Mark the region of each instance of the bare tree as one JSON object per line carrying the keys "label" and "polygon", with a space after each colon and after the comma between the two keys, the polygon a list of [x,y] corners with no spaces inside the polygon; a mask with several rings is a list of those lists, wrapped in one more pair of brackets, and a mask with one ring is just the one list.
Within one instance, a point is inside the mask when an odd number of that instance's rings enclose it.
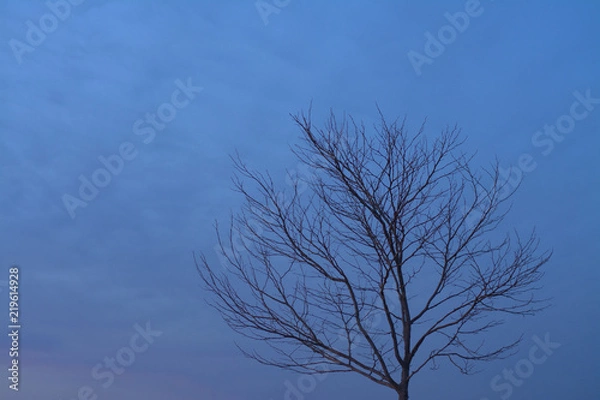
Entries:
{"label": "bare tree", "polygon": [[[270,175],[252,171],[237,156],[235,184],[246,200],[243,210],[232,219],[228,234],[224,238],[216,227],[219,244],[229,268],[212,267],[203,254],[195,264],[219,311],[231,328],[250,338],[261,340],[273,348],[268,357],[253,351],[242,351],[259,362],[303,373],[353,371],[396,392],[400,400],[408,399],[410,380],[426,366],[436,367],[438,361],[446,360],[465,373],[473,372],[473,362],[497,359],[512,354],[521,338],[505,344],[488,346],[479,335],[503,322],[502,315],[530,315],[544,308],[545,302],[535,296],[543,265],[549,260],[550,252],[539,253],[535,232],[523,240],[515,233],[498,235],[496,231],[507,212],[499,209],[512,193],[502,183],[497,162],[489,168],[473,168],[473,157],[459,150],[464,143],[458,128],[446,128],[436,139],[428,140],[423,133],[424,123],[416,134],[409,135],[404,122],[388,124],[380,111],[380,122],[371,135],[350,117],[338,122],[332,113],[324,129],[313,128],[310,113],[292,116],[302,131],[303,142],[291,151],[314,171],[314,178],[304,184],[310,189],[303,193],[297,180],[286,198],[278,192]],[[246,188],[244,181],[252,182],[253,189]]]}

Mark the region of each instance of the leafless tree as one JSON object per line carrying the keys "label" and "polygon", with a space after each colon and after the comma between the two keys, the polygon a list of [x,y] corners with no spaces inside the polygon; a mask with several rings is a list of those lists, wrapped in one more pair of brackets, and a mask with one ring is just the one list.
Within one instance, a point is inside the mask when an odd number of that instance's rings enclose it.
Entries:
{"label": "leafless tree", "polygon": [[535,232],[523,240],[517,233],[497,234],[506,212],[504,204],[513,192],[503,185],[497,162],[488,168],[474,168],[473,156],[461,151],[464,142],[457,127],[444,129],[434,140],[424,137],[424,123],[416,134],[409,134],[404,121],[388,123],[379,111],[380,122],[370,134],[350,117],[338,122],[332,113],[323,130],[312,126],[310,113],[292,116],[302,132],[302,143],[291,151],[315,173],[303,193],[297,180],[283,197],[268,173],[254,172],[237,157],[233,158],[236,168],[235,187],[246,198],[242,211],[232,218],[228,233],[224,237],[216,225],[218,242],[228,266],[224,269],[210,264],[204,254],[194,261],[217,309],[234,330],[272,346],[267,354],[241,350],[262,363],[304,373],[343,372],[352,371],[395,391],[400,400],[408,399],[410,380],[426,366],[434,367],[445,359],[465,373],[473,372],[473,362],[496,359],[512,354],[520,339],[490,346],[479,335],[502,323],[505,315],[530,315],[545,307],[545,301],[535,296],[543,265],[549,260],[550,252],[539,252]]}

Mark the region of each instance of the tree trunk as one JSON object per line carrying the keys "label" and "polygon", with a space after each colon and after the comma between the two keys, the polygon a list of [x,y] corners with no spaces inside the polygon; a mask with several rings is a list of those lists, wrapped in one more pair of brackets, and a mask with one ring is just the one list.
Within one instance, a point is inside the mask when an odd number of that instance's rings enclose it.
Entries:
{"label": "tree trunk", "polygon": [[409,380],[409,372],[408,368],[403,368],[402,371],[400,386],[398,393],[398,400],[408,400],[409,398],[408,392]]}

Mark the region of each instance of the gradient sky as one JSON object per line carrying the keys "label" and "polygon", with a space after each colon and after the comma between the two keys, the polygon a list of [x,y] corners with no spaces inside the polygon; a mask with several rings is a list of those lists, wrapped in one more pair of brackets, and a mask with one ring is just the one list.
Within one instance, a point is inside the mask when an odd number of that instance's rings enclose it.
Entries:
{"label": "gradient sky", "polygon": [[[2,303],[7,304],[6,281],[10,264],[21,266],[21,391],[9,391],[6,368],[2,367],[2,399],[73,400],[88,385],[100,399],[258,400],[286,398],[286,382],[297,388],[299,375],[256,364],[242,356],[233,343],[240,340],[206,304],[191,252],[204,252],[215,261],[213,220],[227,223],[229,213],[240,207],[242,198],[231,190],[232,165],[228,156],[237,149],[251,166],[269,171],[284,188],[286,170],[297,166],[288,149],[301,134],[288,115],[307,108],[312,100],[315,123],[320,124],[330,108],[369,122],[376,118],[376,101],[390,119],[406,115],[411,127],[428,117],[427,133],[434,136],[447,124],[459,124],[483,164],[498,156],[504,169],[517,164],[521,154],[530,153],[537,167],[525,175],[508,222],[523,231],[536,226],[545,247],[554,249],[554,257],[547,265],[543,294],[554,297],[553,307],[534,318],[510,320],[492,339],[510,333],[525,333],[525,339],[514,358],[481,365],[481,374],[464,377],[447,365],[435,372],[426,372],[412,381],[412,399],[501,399],[489,386],[492,379],[528,356],[534,334],[562,344],[511,394],[510,399],[593,399],[600,393],[599,305],[600,170],[597,157],[600,144],[600,100],[575,107],[577,93],[600,99],[600,3],[589,1],[481,1],[463,32],[448,40],[443,52],[415,69],[407,55],[424,54],[428,33],[435,35],[449,23],[444,14],[465,11],[465,1],[262,1],[277,11],[262,17],[254,1],[78,1],[79,5],[55,8],[64,18],[52,20],[50,6],[43,1],[5,1],[0,4],[0,168],[0,284]],[[336,375],[317,382],[303,397],[308,400],[335,399],[395,398],[394,394],[354,375]],[[129,344],[138,323],[163,333],[105,388],[91,374],[95,366]],[[63,200],[65,195],[78,196],[81,175],[90,180],[101,161],[124,148],[131,158],[94,198],[70,214]],[[189,81],[197,90],[166,126],[154,129],[143,118],[171,100],[175,89]],[[580,117],[560,142],[543,135],[544,126],[567,121],[573,106]],[[41,20],[49,33],[35,36]],[[3,366],[9,363],[7,351],[1,350]],[[1,338],[0,347],[9,348],[8,337]]]}

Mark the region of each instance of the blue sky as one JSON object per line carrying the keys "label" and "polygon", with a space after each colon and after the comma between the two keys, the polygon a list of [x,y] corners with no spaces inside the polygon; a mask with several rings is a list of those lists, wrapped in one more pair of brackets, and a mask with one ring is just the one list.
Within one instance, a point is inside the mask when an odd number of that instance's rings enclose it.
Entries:
{"label": "blue sky", "polygon": [[[481,365],[482,373],[464,378],[449,367],[423,374],[412,382],[412,398],[494,399],[591,398],[600,391],[598,256],[600,185],[597,160],[600,128],[600,53],[598,49],[600,6],[594,2],[490,1],[473,2],[329,1],[265,0],[260,12],[254,1],[72,1],[4,1],[0,6],[0,104],[0,250],[0,266],[21,265],[21,386],[18,394],[8,389],[7,370],[3,368],[1,398],[72,400],[96,395],[100,399],[281,399],[303,386],[305,399],[395,398],[393,394],[353,375],[328,376],[323,381],[299,381],[298,375],[255,364],[241,355],[233,343],[240,340],[205,303],[191,252],[204,252],[216,261],[213,221],[227,222],[229,213],[239,208],[242,199],[231,190],[232,165],[228,155],[237,150],[252,167],[269,170],[284,187],[286,170],[298,166],[288,150],[301,134],[288,116],[313,104],[315,123],[320,123],[331,108],[371,123],[377,116],[376,102],[390,119],[406,115],[412,128],[428,117],[427,133],[434,136],[447,124],[459,124],[481,164],[498,157],[504,169],[513,168],[524,153],[534,169],[524,174],[508,223],[524,231],[535,225],[546,247],[555,249],[544,279],[544,294],[553,297],[553,307],[532,319],[512,319],[492,337],[523,331],[525,339],[514,358]],[[489,382],[528,357],[535,335],[543,340],[545,334],[561,345],[521,383],[495,392]],[[104,357],[131,357],[136,359],[109,379]],[[106,185],[82,200],[80,177]],[[462,32],[447,27],[457,12],[470,11],[469,22],[454,21]],[[113,160],[113,174],[94,173],[103,166],[101,160]],[[1,297],[8,305],[5,273],[0,279]],[[442,34],[443,50],[427,41]],[[562,131],[551,133],[543,127],[557,124]],[[156,334],[146,342],[139,329]],[[157,112],[166,122],[151,122]],[[7,336],[0,343],[1,347],[11,347]],[[113,155],[125,154],[122,165]],[[11,362],[3,349],[3,364]]]}

